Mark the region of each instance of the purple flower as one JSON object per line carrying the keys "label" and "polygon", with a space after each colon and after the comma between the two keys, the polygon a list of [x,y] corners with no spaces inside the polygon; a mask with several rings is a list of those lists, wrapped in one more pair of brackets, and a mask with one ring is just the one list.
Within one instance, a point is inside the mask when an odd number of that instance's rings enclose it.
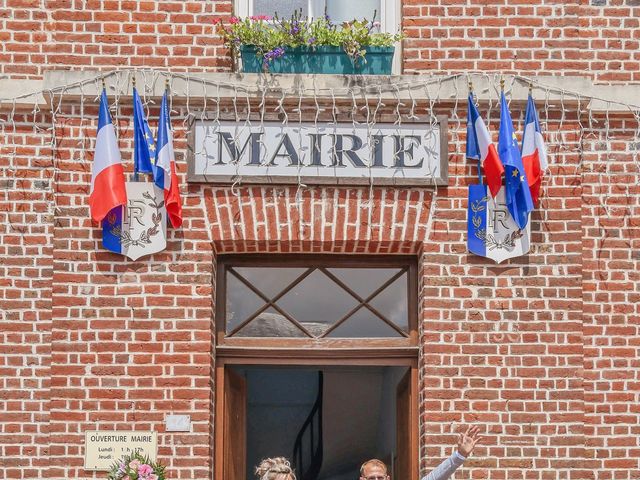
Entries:
{"label": "purple flower", "polygon": [[314,44],[316,42],[316,38],[314,37],[310,37],[307,42],[310,45]]}
{"label": "purple flower", "polygon": [[286,53],[285,52],[284,48],[280,47],[276,47],[270,51],[265,53],[263,59],[263,65],[266,69],[268,66],[273,60],[282,56]]}
{"label": "purple flower", "polygon": [[266,57],[271,59],[280,57],[280,56],[284,55],[284,49],[281,47],[276,47],[276,48],[266,53],[265,56]]}
{"label": "purple flower", "polygon": [[289,35],[294,36],[298,35],[302,31],[301,24],[298,20],[292,20],[292,21],[289,28]]}

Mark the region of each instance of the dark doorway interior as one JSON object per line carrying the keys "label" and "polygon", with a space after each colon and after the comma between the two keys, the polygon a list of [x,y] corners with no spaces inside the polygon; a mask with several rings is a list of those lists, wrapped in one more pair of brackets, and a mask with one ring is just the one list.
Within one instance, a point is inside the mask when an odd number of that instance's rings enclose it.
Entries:
{"label": "dark doorway interior", "polygon": [[360,465],[365,459],[378,458],[386,462],[391,471],[395,470],[397,419],[405,417],[397,411],[401,404],[397,397],[402,388],[398,387],[409,368],[404,367],[354,366],[294,367],[234,366],[230,369],[246,380],[246,445],[247,477],[252,478],[254,467],[264,457],[285,456],[291,459],[296,467],[298,480],[357,480]]}

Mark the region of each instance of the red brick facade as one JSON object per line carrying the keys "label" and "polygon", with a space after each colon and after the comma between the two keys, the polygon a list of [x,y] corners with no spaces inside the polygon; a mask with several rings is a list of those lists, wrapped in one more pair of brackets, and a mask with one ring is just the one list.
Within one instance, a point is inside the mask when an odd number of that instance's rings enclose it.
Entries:
{"label": "red brick facade", "polygon": [[[158,430],[161,459],[169,465],[170,478],[209,479],[212,467],[214,332],[212,326],[216,255],[229,252],[411,253],[419,257],[421,341],[420,458],[425,471],[450,452],[460,423],[486,424],[487,439],[455,478],[631,480],[640,477],[640,186],[640,111],[589,114],[582,103],[553,101],[544,109],[544,92],[537,90],[551,160],[541,205],[533,217],[531,254],[499,266],[466,253],[466,186],[474,181],[473,165],[464,159],[466,106],[443,99],[436,108],[449,117],[449,187],[439,189],[311,187],[298,192],[296,186],[217,187],[185,183],[186,107],[178,104],[175,125],[186,223],[181,230],[170,229],[167,251],[133,262],[102,250],[99,231],[89,218],[88,198],[96,108],[94,98],[63,104],[52,119],[48,106],[40,111],[2,103],[0,139],[0,305],[0,479],[103,478],[82,469],[84,433],[88,428]],[[405,73],[505,72],[534,77],[541,74],[591,77],[595,82],[640,83],[640,3],[634,0],[480,2],[403,0],[403,64]],[[212,28],[212,18],[231,14],[228,1],[6,0],[0,7],[0,78],[38,80],[48,70],[149,67],[192,72],[231,69],[231,62]],[[163,434],[165,413],[190,413],[194,433]],[[130,106],[123,103],[118,120],[123,157],[131,167]],[[490,130],[496,132],[498,111],[492,105]],[[521,105],[512,104],[513,116],[522,119]]]}

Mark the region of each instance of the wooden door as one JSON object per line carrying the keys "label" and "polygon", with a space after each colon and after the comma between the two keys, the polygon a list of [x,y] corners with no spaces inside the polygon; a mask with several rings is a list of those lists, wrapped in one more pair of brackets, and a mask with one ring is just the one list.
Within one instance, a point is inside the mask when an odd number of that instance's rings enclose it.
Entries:
{"label": "wooden door", "polygon": [[246,414],[247,396],[246,379],[241,375],[228,368],[224,372],[225,377],[224,400],[224,414],[223,423],[224,427],[223,454],[223,479],[228,480],[246,480]]}
{"label": "wooden door", "polygon": [[393,473],[393,480],[401,480],[416,479],[418,475],[417,434],[417,408],[416,389],[412,387],[417,386],[417,370],[414,368],[409,368],[398,384],[396,392],[396,452]]}

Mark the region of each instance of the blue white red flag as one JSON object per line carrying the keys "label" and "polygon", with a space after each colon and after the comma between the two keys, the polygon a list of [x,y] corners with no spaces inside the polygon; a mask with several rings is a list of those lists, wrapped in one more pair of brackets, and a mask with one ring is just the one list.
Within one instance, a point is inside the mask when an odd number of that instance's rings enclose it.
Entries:
{"label": "blue white red flag", "polygon": [[134,172],[149,173],[153,173],[152,166],[155,157],[155,146],[153,136],[148,124],[143,106],[139,94],[134,86],[133,91],[134,115]]}
{"label": "blue white red flag", "polygon": [[517,226],[521,229],[526,228],[529,218],[529,214],[533,209],[533,204],[519,148],[507,102],[503,91],[501,95],[501,111],[498,150],[499,155],[505,170],[505,201],[508,209]]}
{"label": "blue white red flag", "polygon": [[154,171],[154,181],[156,185],[164,191],[165,206],[171,223],[174,228],[180,227],[182,223],[182,208],[179,190],[178,178],[176,173],[170,115],[168,103],[167,92],[165,91],[162,101],[158,130],[156,146],[157,150]]}
{"label": "blue white red flag", "polygon": [[528,183],[533,203],[536,204],[540,196],[540,192],[543,175],[548,166],[547,159],[546,149],[539,122],[534,101],[531,95],[529,95],[526,111],[525,120],[525,125],[522,142],[522,160]]}
{"label": "blue white red flag", "polygon": [[127,203],[124,172],[113,123],[110,114],[106,92],[103,88],[100,101],[97,137],[92,172],[89,201],[91,216],[95,222],[101,222],[111,210]]}
{"label": "blue white red flag", "polygon": [[[480,165],[483,167],[491,195],[495,197],[498,193],[502,184],[502,177],[504,169],[490,135],[488,130],[475,105],[472,92],[470,93],[468,100],[467,131],[466,157],[470,159],[476,159],[479,163],[479,173],[480,171]],[[483,177],[479,174],[480,179]]]}

